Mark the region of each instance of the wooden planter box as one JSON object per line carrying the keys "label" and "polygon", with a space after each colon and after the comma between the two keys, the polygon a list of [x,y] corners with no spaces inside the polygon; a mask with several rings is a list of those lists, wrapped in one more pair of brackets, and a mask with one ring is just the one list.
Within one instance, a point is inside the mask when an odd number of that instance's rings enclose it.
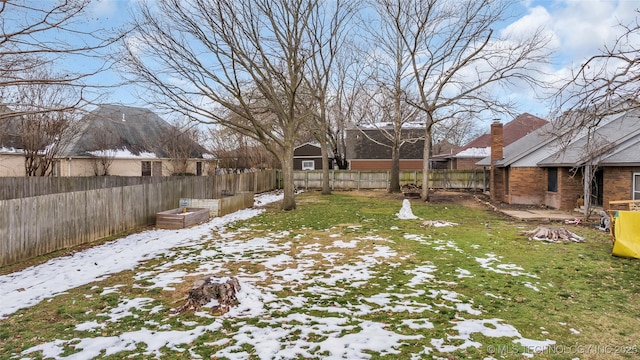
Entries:
{"label": "wooden planter box", "polygon": [[197,208],[187,207],[185,213],[182,208],[173,209],[157,213],[156,216],[156,227],[163,229],[179,229],[188,227],[206,222],[209,220],[209,209],[205,208]]}
{"label": "wooden planter box", "polygon": [[251,192],[244,192],[233,195],[231,195],[218,199],[190,199],[184,198],[180,199],[180,206],[204,208],[209,209],[211,218],[212,217],[222,216],[240,210],[253,207],[254,205],[254,194]]}

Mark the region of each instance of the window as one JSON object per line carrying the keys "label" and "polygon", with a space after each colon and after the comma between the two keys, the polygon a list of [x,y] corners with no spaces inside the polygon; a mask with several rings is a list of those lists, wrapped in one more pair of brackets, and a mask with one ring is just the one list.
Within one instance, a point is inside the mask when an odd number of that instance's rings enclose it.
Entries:
{"label": "window", "polygon": [[203,171],[202,164],[203,166],[202,162],[196,162],[196,174],[197,176],[201,176]]}
{"label": "window", "polygon": [[633,195],[632,193],[633,200],[640,200],[640,173],[633,173]]}
{"label": "window", "polygon": [[557,192],[558,190],[558,169],[556,168],[548,168],[548,182],[547,191],[550,192]]}
{"label": "window", "polygon": [[149,161],[142,161],[142,176],[151,176],[151,162]]}
{"label": "window", "polygon": [[312,160],[304,160],[306,161],[302,161],[302,170],[314,170],[315,168],[315,162]]}

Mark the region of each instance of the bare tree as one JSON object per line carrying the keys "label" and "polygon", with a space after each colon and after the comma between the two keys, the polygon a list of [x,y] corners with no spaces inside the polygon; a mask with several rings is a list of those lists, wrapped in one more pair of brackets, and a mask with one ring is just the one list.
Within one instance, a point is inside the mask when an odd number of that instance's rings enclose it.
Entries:
{"label": "bare tree", "polygon": [[399,29],[411,69],[413,84],[417,97],[416,102],[410,97],[406,99],[424,115],[425,127],[423,160],[422,198],[427,202],[429,195],[428,181],[430,149],[433,128],[436,123],[465,114],[479,114],[486,111],[514,114],[515,106],[498,98],[495,94],[509,85],[526,86],[540,86],[538,65],[547,61],[547,53],[545,49],[549,39],[541,29],[529,29],[529,33],[504,32],[499,35],[492,29],[508,16],[515,1],[509,0],[468,0],[454,1],[432,0],[409,0],[400,2],[389,0],[377,0],[381,16],[385,16]]}
{"label": "bare tree", "polygon": [[110,168],[116,156],[116,152],[122,141],[119,135],[115,132],[109,131],[103,126],[99,126],[98,128],[92,129],[91,136],[90,145],[93,150],[90,152],[94,157],[92,162],[92,166],[95,176],[110,176]]}
{"label": "bare tree", "polygon": [[[631,24],[618,24],[624,31],[611,45],[605,45],[598,54],[591,56],[576,69],[572,71],[570,78],[560,88],[555,96],[555,115],[558,125],[565,129],[579,130],[587,126],[597,126],[604,117],[623,113],[631,109],[640,107],[640,88],[637,83],[640,79],[640,48],[637,44],[640,39],[640,24],[637,19]],[[640,15],[640,9],[635,12]]]}
{"label": "bare tree", "polygon": [[478,128],[477,120],[467,116],[460,116],[462,117],[448,118],[433,125],[432,132],[432,146],[440,141],[445,140],[454,145],[461,146],[475,138],[482,135],[483,131]]}
{"label": "bare tree", "polygon": [[640,49],[637,44],[640,39],[640,24],[637,17],[640,11],[636,9],[636,19],[630,24],[619,23],[618,26],[623,30],[620,36],[611,44],[605,44],[599,53],[588,58],[573,71],[570,77],[559,89],[555,95],[553,130],[551,136],[556,136],[563,150],[579,134],[584,136],[585,140],[582,151],[584,155],[582,161],[572,170],[576,175],[580,173],[583,177],[584,216],[589,216],[592,207],[591,198],[591,189],[595,187],[599,156],[610,150],[613,145],[610,141],[599,136],[597,129],[608,120],[634,109],[640,108],[640,88],[637,83],[640,79]]}
{"label": "bare tree", "polygon": [[[71,101],[77,107],[90,101],[88,80],[93,76],[109,68],[111,60],[102,50],[117,42],[124,32],[108,33],[90,23],[89,18],[84,16],[89,10],[91,0],[57,1],[39,1],[1,0],[0,5],[0,76],[0,104],[9,105],[9,111],[1,112],[0,119],[24,114],[25,108],[16,106],[21,104],[23,88],[32,86],[53,85],[75,88],[67,93],[75,95],[75,99]],[[30,107],[29,111],[35,112],[50,111],[59,112],[67,109],[58,109],[46,104],[39,104],[40,108]],[[62,68],[67,69],[62,76],[51,76],[41,69],[55,69],[60,73]],[[82,71],[74,70],[67,64],[83,62]],[[91,88],[105,88],[104,84],[93,84]],[[93,67],[88,65],[88,59],[92,60]]]}
{"label": "bare tree", "polygon": [[162,137],[160,146],[167,155],[170,160],[171,167],[170,172],[174,175],[184,175],[190,173],[189,168],[191,159],[202,156],[204,149],[199,145],[201,138],[200,130],[192,122],[186,121],[174,121]]}
{"label": "bare tree", "polygon": [[338,169],[348,169],[348,164],[346,152],[346,129],[356,124],[363,122],[368,113],[368,109],[366,104],[365,87],[363,79],[366,64],[360,60],[362,57],[355,46],[350,45],[347,51],[341,52],[336,59],[336,64],[331,82],[331,90],[334,95],[328,106],[329,115],[328,140]]}
{"label": "bare tree", "polygon": [[[411,31],[409,23],[402,23],[395,21],[394,15],[390,11],[389,3],[374,1],[372,4],[377,16],[375,21],[364,21],[370,43],[369,47],[371,54],[368,61],[368,66],[370,70],[367,87],[369,97],[368,106],[370,113],[365,119],[369,126],[375,127],[383,134],[386,141],[378,144],[390,147],[391,151],[391,164],[389,192],[400,192],[400,151],[403,144],[407,141],[415,141],[419,139],[408,139],[403,137],[403,129],[408,123],[416,120],[416,111],[406,104],[409,95],[410,67],[410,59],[407,55],[409,49],[403,40],[404,33]],[[402,7],[401,2],[397,2],[397,8]],[[370,141],[377,141],[371,137]]]}
{"label": "bare tree", "polygon": [[313,0],[240,1],[230,0],[160,0],[152,5],[142,2],[136,21],[136,33],[126,45],[127,65],[132,74],[148,86],[154,102],[159,106],[163,105],[197,121],[222,125],[257,140],[279,159],[282,165],[284,190],[283,210],[296,209],[293,178],[293,154],[297,133],[309,123],[313,110],[308,105],[309,92],[304,85],[304,77],[312,55],[307,29],[318,2]]}
{"label": "bare tree", "polygon": [[331,2],[322,2],[314,9],[308,30],[311,43],[313,56],[311,57],[310,66],[306,77],[312,98],[317,108],[313,115],[315,126],[314,134],[320,145],[322,160],[323,179],[322,184],[322,194],[330,194],[328,149],[329,143],[329,131],[330,123],[328,111],[331,79],[335,62],[339,51],[344,51],[343,47],[347,43],[349,32],[346,24],[353,16],[358,9],[359,3],[352,1],[339,1]]}
{"label": "bare tree", "polygon": [[261,143],[249,137],[228,128],[210,128],[208,136],[209,142],[209,151],[214,155],[217,160],[219,168],[226,169],[233,171],[242,171],[246,169],[270,169],[277,168],[277,161],[274,156],[267,151]]}
{"label": "bare tree", "polygon": [[[19,105],[14,106],[15,112],[22,115],[16,116],[12,119],[13,124],[12,128],[15,132],[13,135],[19,138],[25,155],[25,169],[27,176],[48,176],[52,174],[54,162],[77,134],[80,125],[77,120],[78,114],[76,103],[72,102],[75,97],[68,87],[54,83],[52,84],[32,84],[31,86],[18,88]],[[39,76],[37,71],[34,76]]]}

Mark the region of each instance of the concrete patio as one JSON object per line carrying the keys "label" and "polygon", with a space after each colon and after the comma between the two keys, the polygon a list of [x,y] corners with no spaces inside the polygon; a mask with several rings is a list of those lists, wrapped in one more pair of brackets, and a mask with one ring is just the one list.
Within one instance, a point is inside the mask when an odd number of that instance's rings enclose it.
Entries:
{"label": "concrete patio", "polygon": [[500,209],[500,211],[507,215],[520,220],[527,221],[525,220],[546,221],[557,221],[572,220],[577,218],[582,219],[584,215],[580,212],[576,211],[569,213],[569,212],[553,209],[534,209],[518,210]]}

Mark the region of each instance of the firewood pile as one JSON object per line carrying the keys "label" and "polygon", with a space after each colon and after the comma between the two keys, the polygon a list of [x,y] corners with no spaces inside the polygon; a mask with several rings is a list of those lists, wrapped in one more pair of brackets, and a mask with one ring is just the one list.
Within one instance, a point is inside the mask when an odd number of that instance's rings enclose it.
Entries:
{"label": "firewood pile", "polygon": [[415,185],[417,184],[406,184],[401,186],[401,190],[406,198],[420,198],[421,194],[421,186]]}
{"label": "firewood pile", "polygon": [[529,231],[523,231],[522,233],[528,236],[529,240],[539,240],[549,242],[557,243],[580,242],[584,242],[584,238],[561,227],[560,228],[538,227],[536,229]]}
{"label": "firewood pile", "polygon": [[225,281],[226,280],[210,276],[198,279],[193,284],[186,298],[180,300],[186,300],[185,304],[174,310],[173,313],[183,313],[190,310],[195,312],[200,310],[201,307],[208,304],[213,301],[217,301],[217,305],[213,306],[211,310],[213,313],[222,314],[228,312],[230,307],[238,304],[236,294],[240,289],[240,285],[237,278],[233,277]]}

